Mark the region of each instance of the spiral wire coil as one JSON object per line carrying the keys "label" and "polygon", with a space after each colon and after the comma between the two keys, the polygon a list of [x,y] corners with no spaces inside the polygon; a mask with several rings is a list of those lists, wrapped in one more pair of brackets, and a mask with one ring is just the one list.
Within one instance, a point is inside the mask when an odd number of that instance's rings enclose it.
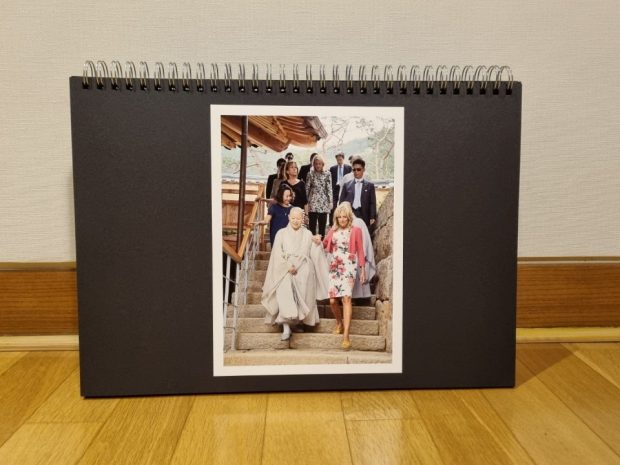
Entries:
{"label": "spiral wire coil", "polygon": [[[511,95],[514,83],[512,69],[507,66],[451,66],[441,65],[435,66],[399,65],[395,68],[391,65],[371,65],[369,77],[366,65],[345,65],[344,70],[344,80],[340,81],[340,65],[332,65],[330,77],[327,65],[305,65],[305,80],[301,78],[299,65],[279,65],[275,88],[272,65],[216,63],[210,64],[210,72],[207,78],[205,63],[195,63],[196,77],[192,75],[192,65],[188,62],[183,63],[180,74],[176,63],[169,61],[167,69],[162,62],[155,62],[152,77],[147,63],[142,60],[137,68],[133,61],[126,61],[124,67],[119,60],[111,61],[109,69],[105,61],[88,61],[83,65],[82,85],[84,89],[104,89],[108,86],[115,91],[125,89],[131,91],[141,90],[199,92],[248,92],[259,93],[262,89],[267,93],[313,93],[317,83],[319,93],[378,94],[384,92],[388,94],[435,94],[460,94],[462,90],[467,94],[490,92],[497,95],[503,87],[505,95]],[[318,67],[318,81],[313,80],[313,72]],[[250,78],[246,77],[246,68],[251,70]],[[354,79],[357,66],[357,80]],[[287,74],[293,78],[287,80]]]}

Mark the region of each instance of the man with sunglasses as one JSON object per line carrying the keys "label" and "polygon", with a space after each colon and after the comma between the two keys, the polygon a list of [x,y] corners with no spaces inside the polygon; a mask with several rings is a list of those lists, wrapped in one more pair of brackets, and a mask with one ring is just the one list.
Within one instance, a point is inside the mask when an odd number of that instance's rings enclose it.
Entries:
{"label": "man with sunglasses", "polygon": [[339,202],[350,202],[354,213],[358,217],[362,219],[370,231],[376,220],[376,196],[374,184],[364,178],[365,168],[365,160],[358,158],[352,161],[352,170],[354,179],[345,183],[342,187],[340,194]]}

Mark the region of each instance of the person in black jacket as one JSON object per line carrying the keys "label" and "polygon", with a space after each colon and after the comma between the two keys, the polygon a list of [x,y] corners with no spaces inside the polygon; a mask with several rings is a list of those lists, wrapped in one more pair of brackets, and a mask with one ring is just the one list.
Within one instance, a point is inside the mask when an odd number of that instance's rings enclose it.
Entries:
{"label": "person in black jacket", "polygon": [[364,179],[365,163],[363,159],[359,158],[352,162],[352,167],[354,179],[346,183],[342,186],[339,202],[350,202],[352,206],[354,215],[362,219],[370,231],[376,220],[376,196],[374,184]]}
{"label": "person in black jacket", "polygon": [[298,179],[303,180],[305,184],[306,181],[307,183],[307,176],[311,169],[314,158],[317,156],[317,153],[312,153],[310,157],[310,163],[306,165],[302,165],[299,171],[298,175]]}
{"label": "person in black jacket", "polygon": [[352,169],[350,165],[344,163],[344,153],[340,152],[335,155],[337,164],[330,167],[332,191],[333,206],[329,216],[329,224],[332,224],[334,210],[337,206],[341,187],[343,183],[342,181],[345,175],[351,172]]}
{"label": "person in black jacket", "polygon": [[265,195],[266,198],[270,198],[272,191],[274,181],[277,177],[281,169],[285,162],[285,158],[279,158],[277,161],[277,172],[268,176],[266,188]]}

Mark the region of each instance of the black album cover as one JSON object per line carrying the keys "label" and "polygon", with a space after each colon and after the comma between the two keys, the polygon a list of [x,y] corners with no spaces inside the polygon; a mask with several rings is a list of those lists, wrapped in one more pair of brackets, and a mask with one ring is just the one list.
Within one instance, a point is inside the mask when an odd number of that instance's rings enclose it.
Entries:
{"label": "black album cover", "polygon": [[142,79],[133,86],[116,85],[113,79],[70,79],[82,395],[87,397],[162,394],[307,390],[503,387],[514,385],[516,272],[521,99],[521,84],[448,83],[424,82],[397,90],[380,81],[378,91],[364,91],[364,82],[308,82],[309,89],[298,92],[293,81],[281,81],[282,87],[268,93],[269,81],[253,81],[255,88],[204,86],[194,79],[163,87],[160,80]]}

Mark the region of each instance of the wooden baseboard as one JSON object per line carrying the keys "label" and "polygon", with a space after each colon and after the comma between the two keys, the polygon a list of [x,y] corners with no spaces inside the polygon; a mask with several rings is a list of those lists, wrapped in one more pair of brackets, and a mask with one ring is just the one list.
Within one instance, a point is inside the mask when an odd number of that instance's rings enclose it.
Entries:
{"label": "wooden baseboard", "polygon": [[615,261],[589,260],[579,262],[569,256],[564,262],[529,261],[520,261],[518,268],[517,297],[517,327],[579,327],[584,326],[607,327],[620,326],[620,260]]}
{"label": "wooden baseboard", "polygon": [[75,267],[71,269],[50,269],[43,267],[37,269],[33,267],[29,269],[0,270],[0,335],[45,335],[78,334],[77,309],[77,288]]}
{"label": "wooden baseboard", "polygon": [[[566,343],[587,342],[620,342],[620,327],[608,328],[584,327],[582,328],[518,328],[516,332],[517,343],[527,343],[562,342]],[[79,350],[79,339],[77,335],[57,335],[55,336],[8,336],[0,337],[0,352],[48,351],[70,351]]]}
{"label": "wooden baseboard", "polygon": [[[620,257],[571,257],[559,258],[529,257],[519,260],[517,295],[517,327],[522,328],[574,327],[620,327]],[[0,336],[77,334],[77,297],[75,263],[27,264],[0,263]]]}

